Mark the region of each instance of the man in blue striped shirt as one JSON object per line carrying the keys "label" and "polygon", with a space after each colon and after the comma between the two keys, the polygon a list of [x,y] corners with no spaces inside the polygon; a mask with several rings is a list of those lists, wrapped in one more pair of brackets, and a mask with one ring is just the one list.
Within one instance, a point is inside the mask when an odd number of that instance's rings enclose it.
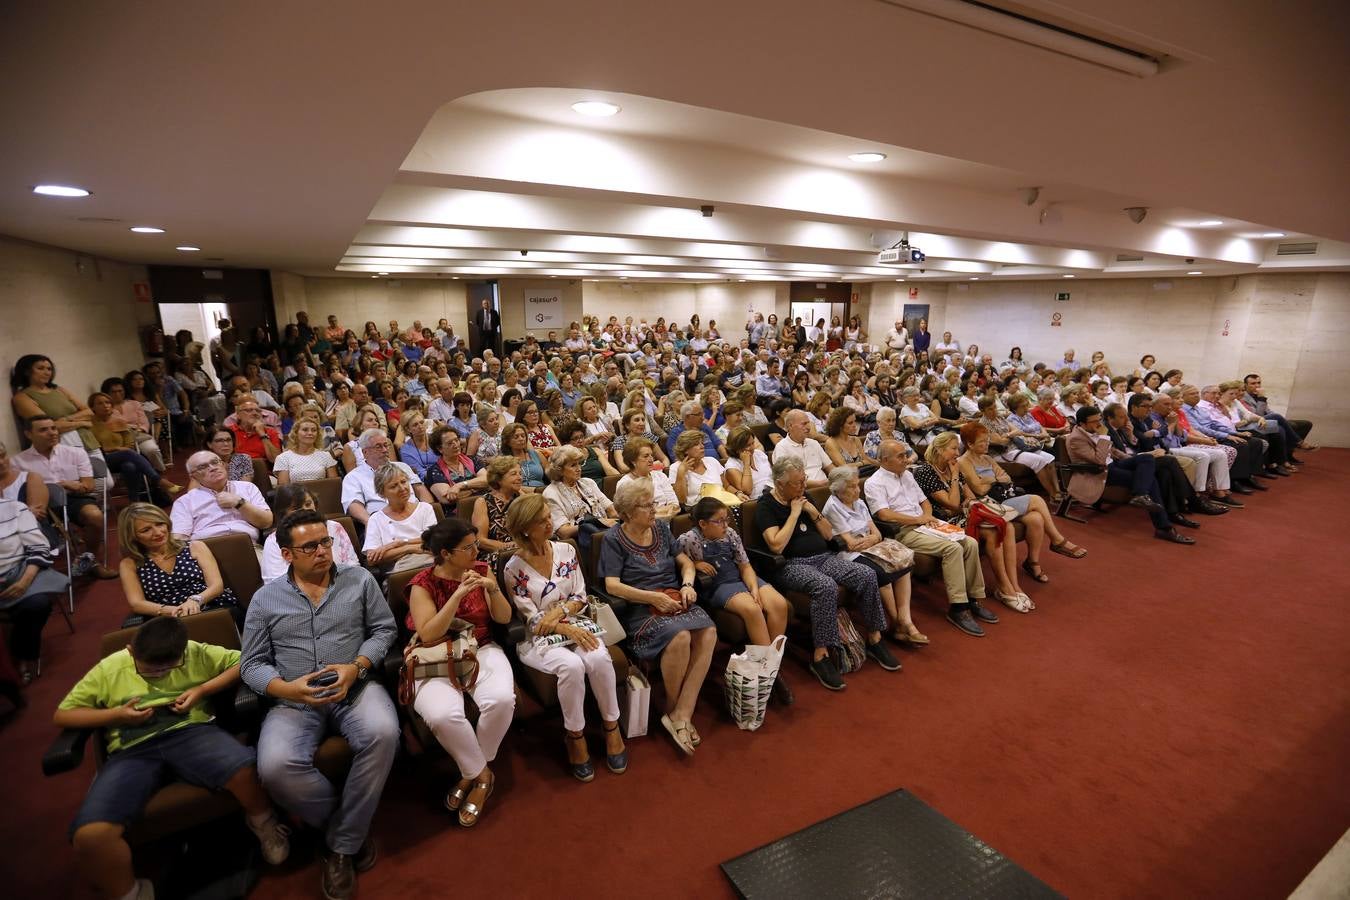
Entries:
{"label": "man in blue striped shirt", "polygon": [[[244,628],[241,675],[250,688],[277,701],[265,716],[258,744],[258,771],[265,787],[281,805],[311,826],[325,830],[328,850],[322,868],[323,895],[331,900],[355,896],[355,873],[374,866],[376,852],[366,836],[396,752],[399,730],[394,704],[382,686],[369,677],[372,666],[382,662],[397,635],[395,620],[373,577],[364,568],[334,566],[326,521],[314,511],[298,511],[286,517],[276,532],[282,555],[291,568],[286,576],[262,586],[250,603]],[[341,793],[313,766],[316,747],[333,732],[341,734],[352,748],[353,762]],[[336,678],[326,685],[313,682]]]}

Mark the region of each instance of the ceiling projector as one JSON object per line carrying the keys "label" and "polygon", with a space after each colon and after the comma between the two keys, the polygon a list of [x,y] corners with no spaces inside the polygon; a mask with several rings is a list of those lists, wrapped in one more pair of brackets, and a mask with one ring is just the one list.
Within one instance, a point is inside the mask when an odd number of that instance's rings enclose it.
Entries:
{"label": "ceiling projector", "polygon": [[878,254],[877,261],[878,265],[904,265],[924,262],[927,256],[919,249],[907,245],[903,245],[883,250]]}

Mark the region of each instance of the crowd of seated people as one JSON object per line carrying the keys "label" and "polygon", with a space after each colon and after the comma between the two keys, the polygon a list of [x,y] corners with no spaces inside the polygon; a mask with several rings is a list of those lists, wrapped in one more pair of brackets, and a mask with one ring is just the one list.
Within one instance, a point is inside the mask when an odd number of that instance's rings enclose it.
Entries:
{"label": "crowd of seated people", "polygon": [[[902,668],[888,643],[914,650],[930,643],[913,620],[911,570],[893,559],[926,556],[946,589],[946,619],[964,634],[982,638],[999,619],[989,599],[1021,614],[1036,610],[1035,589],[1053,577],[1045,551],[1082,561],[1089,553],[1059,529],[1054,511],[1115,498],[1146,513],[1158,539],[1194,545],[1195,515],[1221,516],[1298,470],[1311,425],[1273,412],[1258,376],[1196,387],[1177,369],[1159,371],[1151,354],[1119,373],[1098,353],[1083,367],[1070,349],[1053,365],[1028,362],[1016,346],[1003,361],[899,323],[874,345],[857,322],[808,325],[755,317],[740,335],[703,325],[584,319],[557,341],[471,358],[444,319],[434,328],[311,327],[302,313],[275,344],[262,332],[243,342],[228,326],[208,350],[181,332],[162,361],[106,382],[85,401],[57,383],[51,358],[25,356],[13,371],[14,407],[30,449],[0,456],[0,487],[12,513],[0,608],[21,604],[29,617],[12,649],[27,671],[36,671],[33,596],[51,597],[50,552],[39,553],[33,528],[62,510],[84,539],[72,574],[120,577],[130,613],[152,622],[226,608],[243,621],[242,656],[205,658],[193,671],[216,691],[234,679],[278,700],[264,722],[253,776],[285,811],[328,835],[322,879],[328,896],[347,896],[375,854],[365,837],[399,731],[393,701],[370,673],[401,632],[434,644],[462,619],[477,632],[479,668],[473,721],[456,686],[427,679],[412,707],[460,769],[444,804],[466,828],[483,816],[496,785],[491,765],[513,719],[513,662],[557,676],[568,768],[582,782],[595,777],[584,731],[586,682],[603,717],[605,767],[618,774],[628,767],[610,655],[592,632],[577,626],[596,590],[622,602],[625,653],[661,676],[661,726],[681,753],[692,755],[702,740],[694,719],[718,637],[713,614],[731,612],[752,644],[766,644],[789,629],[791,595],[805,596],[811,674],[831,691],[846,688],[839,647],[856,616],[861,655],[891,672]],[[258,552],[263,583],[244,613],[204,540],[242,533]],[[122,729],[138,721],[120,682],[106,698],[87,687],[70,695],[57,719]],[[94,492],[95,468],[123,479],[131,502],[117,520],[123,562],[115,573],[97,564],[105,524]],[[362,762],[359,777],[337,790],[302,756],[331,731],[347,735]],[[294,643],[314,641],[311,603],[324,599],[352,616],[325,622],[323,668],[339,673],[332,695],[313,689],[314,663]],[[179,636],[165,630],[117,664],[133,678],[166,670]],[[272,860],[284,842],[243,778],[207,781],[237,793]],[[121,839],[88,823],[125,824],[132,811],[102,801],[77,821],[77,847]],[[184,488],[169,482],[162,438],[199,446],[186,460]],[[406,622],[395,622],[379,585],[406,570]],[[527,637],[513,648],[497,647],[491,626],[519,616]],[[340,479],[340,508],[318,511],[317,486]],[[97,886],[127,890],[130,872],[85,871]],[[779,676],[775,702],[794,702],[789,677]],[[119,716],[69,715],[108,701]],[[749,539],[775,564],[752,566]]]}

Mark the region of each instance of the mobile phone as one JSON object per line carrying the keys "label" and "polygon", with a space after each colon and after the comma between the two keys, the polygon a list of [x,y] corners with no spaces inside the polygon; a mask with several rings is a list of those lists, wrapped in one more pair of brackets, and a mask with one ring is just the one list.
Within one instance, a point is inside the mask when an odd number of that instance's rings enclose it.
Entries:
{"label": "mobile phone", "polygon": [[333,685],[338,681],[340,676],[336,670],[329,670],[307,680],[308,687],[324,687]]}

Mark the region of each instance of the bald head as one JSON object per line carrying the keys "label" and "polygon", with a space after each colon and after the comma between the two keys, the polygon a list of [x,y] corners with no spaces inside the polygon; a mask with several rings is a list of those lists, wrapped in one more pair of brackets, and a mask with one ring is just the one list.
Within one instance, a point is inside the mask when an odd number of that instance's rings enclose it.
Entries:
{"label": "bald head", "polygon": [[912,453],[910,448],[905,442],[894,440],[883,440],[880,444],[878,450],[878,463],[884,469],[898,475],[903,473],[907,469]]}

